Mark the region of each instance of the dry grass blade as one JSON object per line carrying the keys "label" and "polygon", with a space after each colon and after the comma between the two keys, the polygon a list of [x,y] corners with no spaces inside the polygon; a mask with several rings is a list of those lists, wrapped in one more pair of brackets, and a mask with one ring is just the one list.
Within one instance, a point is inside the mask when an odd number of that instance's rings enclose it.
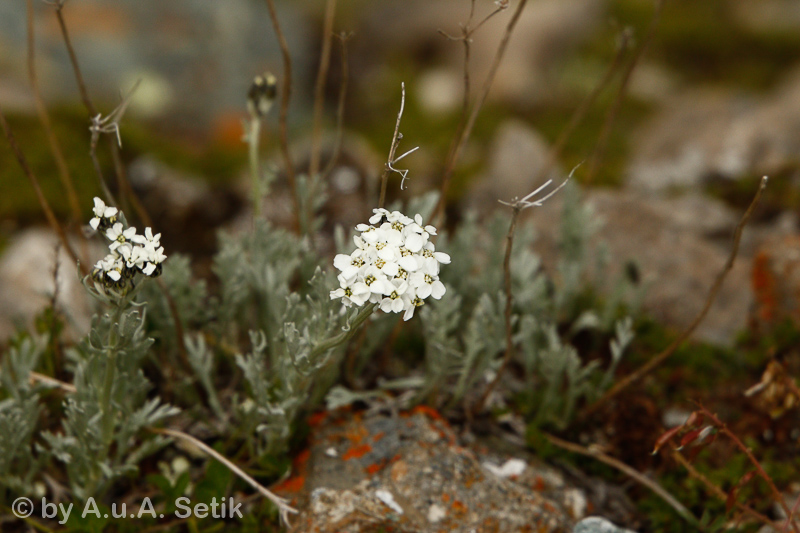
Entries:
{"label": "dry grass blade", "polygon": [[267,489],[256,481],[228,459],[198,439],[190,435],[180,431],[163,428],[147,428],[153,433],[165,435],[187,441],[220,462],[235,474],[254,488],[278,507],[281,519],[285,524],[289,525],[288,516],[292,513],[297,513],[298,511],[290,506],[287,500],[276,495]]}
{"label": "dry grass blade", "polygon": [[660,485],[655,481],[647,477],[633,468],[619,460],[604,453],[595,447],[587,448],[577,444],[557,438],[554,435],[544,434],[548,441],[554,445],[563,449],[586,456],[594,458],[605,464],[622,472],[638,483],[646,487],[655,493],[674,509],[678,514],[688,522],[694,525],[698,524],[697,518],[685,507],[679,502]]}

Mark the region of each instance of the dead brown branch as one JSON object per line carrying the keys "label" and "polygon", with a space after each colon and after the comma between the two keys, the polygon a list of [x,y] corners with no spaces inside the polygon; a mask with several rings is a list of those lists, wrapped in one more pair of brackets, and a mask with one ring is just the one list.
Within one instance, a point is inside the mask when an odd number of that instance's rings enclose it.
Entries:
{"label": "dead brown branch", "polygon": [[473,105],[470,113],[463,128],[457,132],[458,138],[448,156],[440,188],[440,197],[431,217],[431,223],[438,226],[440,217],[443,217],[446,203],[447,193],[454,170],[463,149],[470,136],[478,115],[484,105],[500,64],[502,60],[514,29],[528,0],[520,0],[507,26],[503,36],[499,44],[488,73],[477,101]]}

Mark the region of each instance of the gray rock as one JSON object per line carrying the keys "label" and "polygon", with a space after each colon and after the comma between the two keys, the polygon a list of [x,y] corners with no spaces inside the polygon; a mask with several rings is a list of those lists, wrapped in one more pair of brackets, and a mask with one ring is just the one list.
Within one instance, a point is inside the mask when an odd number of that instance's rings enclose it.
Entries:
{"label": "gray rock", "polygon": [[[519,531],[525,528],[545,532],[562,532],[570,530],[571,519],[559,503],[541,495],[536,489],[492,473],[483,467],[475,453],[458,445],[454,433],[445,422],[432,411],[419,409],[399,416],[367,415],[328,415],[323,422],[318,421],[307,462],[296,461],[297,472],[282,487],[297,490],[298,482],[304,485],[297,496],[300,513],[293,521],[296,531],[341,533],[375,531],[383,525],[397,531],[431,532],[448,531]],[[282,492],[291,497],[292,491]]]}
{"label": "gray rock", "polygon": [[[58,238],[50,229],[35,228],[24,231],[14,236],[0,258],[0,343],[4,342],[20,328],[27,329],[32,327],[33,319],[49,305],[57,286],[56,306],[65,318],[66,326],[63,338],[74,341],[88,333],[92,311],[90,298],[78,278],[76,266],[60,244]],[[98,246],[93,257],[102,258],[105,254]],[[58,277],[54,278],[56,261],[58,261]],[[77,243],[73,242],[73,247],[78,250]]]}
{"label": "gray rock", "polygon": [[[588,39],[594,29],[603,23],[607,0],[539,0],[527,5],[520,17],[489,96],[493,100],[514,100],[528,103],[540,102],[553,96],[562,72],[556,67],[579,45]],[[393,0],[365,4],[364,28],[358,31],[370,48],[364,47],[362,52],[374,60],[400,53],[418,54],[423,50],[426,57],[446,57],[446,61],[436,61],[449,65],[461,65],[463,61],[463,46],[437,34],[440,29],[454,36],[460,35],[459,23],[464,23],[469,15],[469,3],[446,0]],[[471,75],[474,80],[482,80],[487,74],[514,8],[513,2],[510,8],[494,17],[474,34],[471,52]],[[478,2],[474,22],[479,21],[495,8],[492,2]]]}
{"label": "gray rock", "polygon": [[[605,190],[591,190],[584,196],[603,225],[594,238],[593,253],[597,253],[601,242],[612,259],[607,281],[598,286],[613,289],[613,282],[629,260],[637,264],[645,289],[643,308],[661,322],[681,329],[687,327],[703,307],[710,287],[730,254],[731,237],[739,216],[719,201],[701,196],[656,197],[633,191]],[[755,228],[746,228],[740,253],[707,316],[696,331],[695,336],[708,342],[730,345],[738,332],[746,327],[752,296],[749,286],[752,255],[757,245]],[[538,250],[547,268],[554,268],[558,258],[555,237],[564,195],[555,195],[532,219],[539,235]]]}
{"label": "gray rock", "polygon": [[765,97],[743,96],[724,90],[691,90],[675,97],[666,103],[661,110],[632,137],[638,140],[633,150],[634,156],[629,165],[628,178],[632,188],[647,192],[661,192],[671,189],[695,189],[714,179],[735,179],[747,175],[771,175],[796,166],[796,155],[800,149],[800,104],[800,69],[786,77],[782,85]]}
{"label": "gray rock", "polygon": [[[522,121],[513,119],[500,124],[491,145],[488,166],[485,176],[480,177],[476,180],[476,184],[466,195],[466,204],[483,212],[491,211],[498,206],[498,200],[509,201],[516,197],[523,197],[534,189],[533,181],[543,169],[549,154],[549,145],[542,135]],[[558,169],[554,168],[543,180],[559,177]]]}
{"label": "gray rock", "polygon": [[[144,2],[126,0],[110,3],[99,0],[86,0],[79,2],[68,2],[63,11],[89,93],[105,114],[119,101],[119,91],[128,91],[138,78],[143,81],[129,111],[144,115],[182,117],[194,130],[212,124],[215,118],[230,112],[244,111],[246,94],[253,77],[268,68],[280,73],[281,58],[265,3],[245,0],[232,0],[222,3],[199,0],[175,0],[168,2]],[[78,96],[73,74],[52,5],[34,1],[37,39],[37,67],[44,96],[49,101],[76,101]],[[293,58],[295,87],[293,98],[298,110],[304,109],[313,67],[310,46],[316,37],[311,26],[305,22],[301,7],[292,2],[277,2],[278,15]],[[26,55],[26,2],[3,2],[0,6],[0,33],[6,62],[0,66],[0,77],[17,79],[27,86]]]}
{"label": "gray rock", "polygon": [[577,523],[573,529],[573,533],[635,533],[634,531],[618,527],[604,518],[600,517],[588,517]]}

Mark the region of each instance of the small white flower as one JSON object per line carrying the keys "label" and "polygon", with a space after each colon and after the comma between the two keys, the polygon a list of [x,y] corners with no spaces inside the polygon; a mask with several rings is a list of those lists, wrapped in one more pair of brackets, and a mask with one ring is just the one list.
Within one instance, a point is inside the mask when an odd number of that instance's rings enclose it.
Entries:
{"label": "small white flower", "polygon": [[146,227],[144,235],[135,235],[135,228],[128,228],[130,229],[134,229],[133,235],[130,240],[138,244],[144,245],[150,243],[154,248],[160,246],[160,241],[161,233],[157,234],[154,236],[150,227]]}
{"label": "small white flower", "polygon": [[96,197],[94,199],[94,205],[93,212],[96,216],[90,220],[89,225],[94,231],[101,227],[106,227],[115,221],[118,209],[114,207],[107,207],[100,198]]}
{"label": "small white flower", "polygon": [[391,312],[398,313],[403,310],[404,304],[402,296],[406,291],[409,285],[405,280],[399,279],[395,279],[390,282],[392,287],[391,291],[381,300],[380,307],[383,312],[387,313]]}
{"label": "small white flower", "polygon": [[112,242],[109,246],[110,250],[116,250],[121,245],[132,240],[136,235],[136,227],[131,227],[124,230],[122,223],[117,222],[105,232],[106,237]]}
{"label": "small white flower", "polygon": [[349,255],[339,254],[334,257],[334,266],[339,272],[338,279],[341,287],[330,292],[331,299],[341,298],[344,306],[361,305],[367,301],[378,304],[382,311],[396,313],[404,311],[404,320],[411,319],[416,308],[424,304],[424,300],[429,297],[439,299],[445,294],[445,286],[438,280],[439,266],[450,262],[449,255],[435,251],[435,246],[430,240],[430,235],[436,235],[436,229],[431,225],[424,226],[421,215],[416,215],[413,219],[399,212],[377,208],[367,224],[358,224],[355,229],[361,233],[354,236],[355,250]]}
{"label": "small white flower", "polygon": [[94,199],[94,206],[93,211],[96,217],[103,218],[111,218],[117,215],[118,211],[117,207],[112,207],[106,206],[104,202],[100,198],[96,197]]}

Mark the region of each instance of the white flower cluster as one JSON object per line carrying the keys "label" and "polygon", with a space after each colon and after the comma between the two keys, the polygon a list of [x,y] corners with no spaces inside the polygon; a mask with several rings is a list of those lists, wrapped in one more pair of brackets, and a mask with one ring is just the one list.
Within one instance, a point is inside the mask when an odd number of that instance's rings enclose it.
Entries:
{"label": "white flower cluster", "polygon": [[390,212],[379,207],[369,220],[370,224],[360,224],[355,228],[362,233],[353,237],[357,248],[349,255],[340,254],[335,256],[334,265],[341,272],[338,276],[340,288],[330,292],[331,299],[341,298],[345,306],[360,306],[367,302],[379,304],[382,311],[398,313],[404,311],[404,320],[409,320],[417,307],[423,305],[426,298],[440,299],[445,294],[445,288],[438,277],[440,264],[450,264],[449,254],[436,251],[429,237],[436,234],[436,229],[429,225],[423,227],[422,218],[418,213],[413,220],[398,211]]}
{"label": "white flower cluster", "polygon": [[137,235],[135,227],[125,228],[122,222],[118,221],[118,208],[106,206],[100,198],[94,198],[94,211],[95,217],[90,220],[90,226],[94,229],[102,232],[110,242],[109,247],[110,253],[103,259],[97,262],[92,272],[93,279],[108,288],[120,289],[124,292],[133,287],[133,281],[136,274],[141,273],[149,277],[155,277],[161,274],[161,265],[166,258],[163,246],[159,246],[161,234],[153,235],[151,228],[146,228],[144,235]]}

